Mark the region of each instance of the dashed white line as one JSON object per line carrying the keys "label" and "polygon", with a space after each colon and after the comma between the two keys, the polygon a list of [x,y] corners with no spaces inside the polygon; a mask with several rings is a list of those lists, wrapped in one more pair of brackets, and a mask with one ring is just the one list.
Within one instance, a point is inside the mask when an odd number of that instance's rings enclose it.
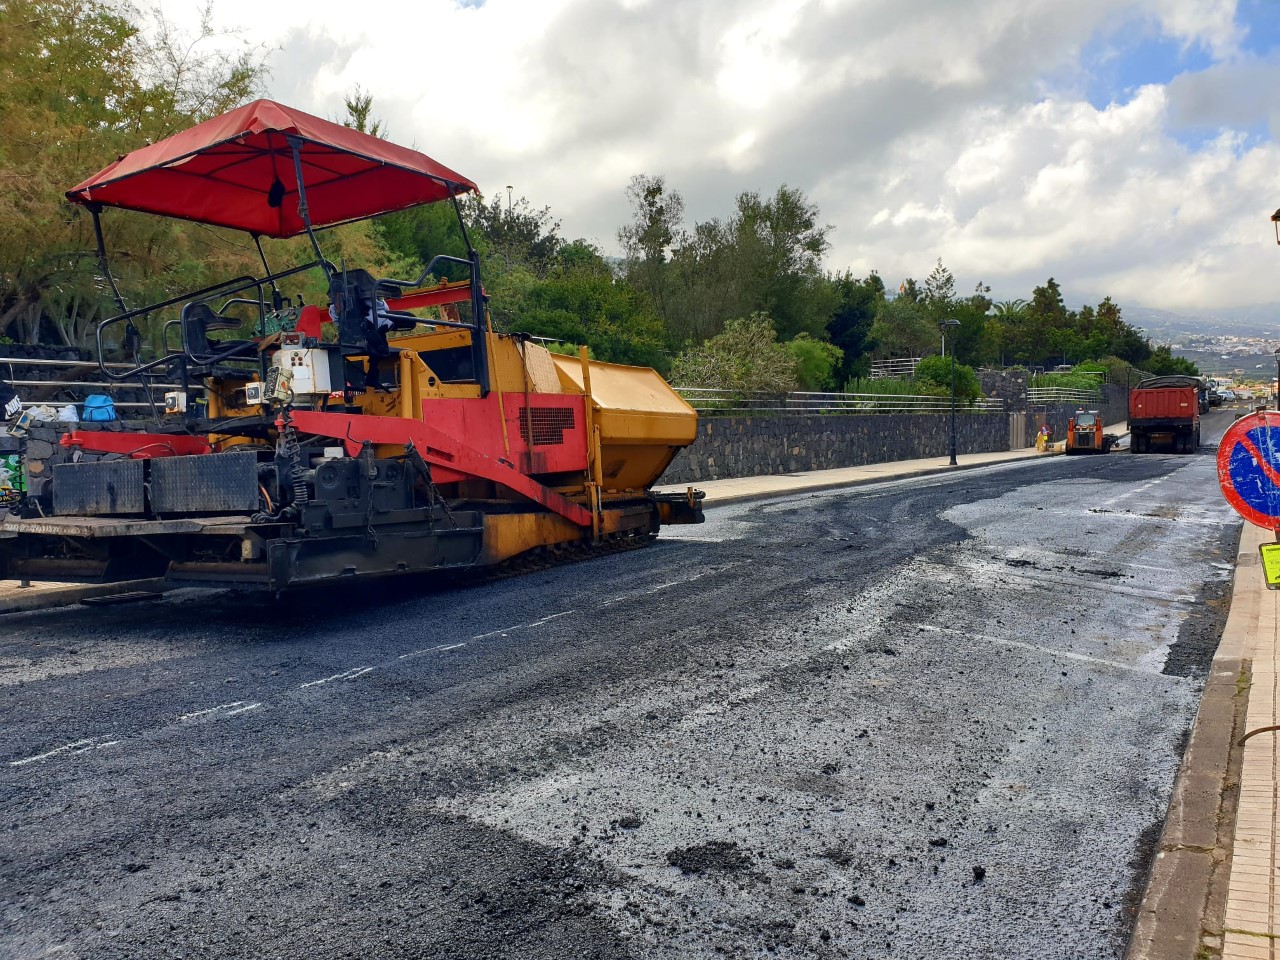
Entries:
{"label": "dashed white line", "polygon": [[236,701],[182,715],[178,719],[181,721],[185,721],[215,713],[242,705],[245,701]]}
{"label": "dashed white line", "polygon": [[311,681],[300,685],[301,689],[324,684],[335,681],[354,679],[375,669],[369,666],[364,666],[351,669],[347,671],[314,681]]}
{"label": "dashed white line", "polygon": [[720,573],[740,565],[744,562],[734,562],[703,571],[676,581],[666,582],[652,586],[642,590],[619,595],[602,601],[600,606],[607,606],[627,600],[636,599],[673,587],[680,586],[691,582],[713,573]]}
{"label": "dashed white line", "polygon": [[20,766],[44,760],[63,753],[72,752],[83,752],[91,748],[96,741],[92,739],[85,739],[59,747],[38,755],[19,760],[9,761],[9,766]]}
{"label": "dashed white line", "polygon": [[519,630],[533,628],[544,624],[552,620],[575,613],[577,610],[569,610],[547,616],[538,620],[527,623],[519,624],[471,637],[471,641],[486,639],[490,637],[502,635]]}
{"label": "dashed white line", "polygon": [[468,644],[462,642],[448,645],[442,645],[415,651],[401,655],[397,659],[401,660],[419,657],[436,652],[445,652],[457,649],[463,648]]}
{"label": "dashed white line", "polygon": [[262,706],[261,702],[256,702],[231,710],[227,711],[226,716],[232,716],[256,709]]}
{"label": "dashed white line", "polygon": [[1067,659],[1108,667],[1139,674],[1160,676],[1162,672],[1079,653],[1047,647],[1026,642],[929,624],[916,624],[919,628],[931,632],[948,634],[968,639],[972,639]]}

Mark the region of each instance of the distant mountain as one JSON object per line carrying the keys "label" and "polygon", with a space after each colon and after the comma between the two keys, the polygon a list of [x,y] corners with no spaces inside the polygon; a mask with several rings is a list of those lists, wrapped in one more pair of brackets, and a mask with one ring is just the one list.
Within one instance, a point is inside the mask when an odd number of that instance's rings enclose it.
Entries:
{"label": "distant mountain", "polygon": [[1136,305],[1121,304],[1125,321],[1142,330],[1155,342],[1174,342],[1187,335],[1215,335],[1280,338],[1280,302],[1230,308],[1221,308],[1200,313],[1181,313]]}

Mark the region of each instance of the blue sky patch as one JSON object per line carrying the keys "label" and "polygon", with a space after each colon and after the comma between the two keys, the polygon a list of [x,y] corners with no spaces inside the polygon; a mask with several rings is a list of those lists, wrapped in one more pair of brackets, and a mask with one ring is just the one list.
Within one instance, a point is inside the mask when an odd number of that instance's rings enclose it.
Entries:
{"label": "blue sky patch", "polygon": [[1149,84],[1167,84],[1180,74],[1202,70],[1212,65],[1214,60],[1207,50],[1199,44],[1184,46],[1181,41],[1160,36],[1157,27],[1153,24],[1144,29],[1127,28],[1105,36],[1096,37],[1081,53],[1081,65],[1087,77],[1084,94],[1096,108],[1101,109],[1114,102],[1121,103],[1128,102],[1139,87]]}

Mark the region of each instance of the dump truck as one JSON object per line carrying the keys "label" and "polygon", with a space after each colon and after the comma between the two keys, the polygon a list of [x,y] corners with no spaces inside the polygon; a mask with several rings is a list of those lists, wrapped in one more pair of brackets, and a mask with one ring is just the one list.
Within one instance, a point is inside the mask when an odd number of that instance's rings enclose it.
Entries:
{"label": "dump truck", "polygon": [[1147,454],[1160,447],[1181,454],[1195,453],[1200,442],[1200,416],[1199,391],[1202,383],[1198,377],[1178,375],[1142,379],[1129,395],[1129,409],[1130,451],[1135,454]]}
{"label": "dump truck", "polygon": [[[550,563],[648,543],[664,524],[702,522],[701,492],[656,493],[650,489],[679,451],[697,437],[697,414],[654,370],[556,354],[526,336],[493,330],[480,265],[457,199],[476,185],[428,156],[271,101],[259,100],[122,157],[66,193],[92,217],[101,275],[117,299],[118,312],[99,323],[96,334],[102,382],[142,381],[164,394],[164,413],[111,430],[73,429],[60,436],[59,452],[0,527],[0,559],[7,577],[117,582],[144,578],[275,591],[341,580]],[[133,309],[120,294],[103,239],[101,216],[110,207],[244,231],[256,248],[262,269]],[[389,278],[325,258],[320,229],[429,203],[451,204],[468,251],[465,257],[437,254],[417,278]],[[313,259],[287,268],[272,267],[264,241],[305,237]],[[328,310],[288,293],[307,271],[328,290]],[[112,344],[134,357],[127,370],[104,359]],[[142,325],[153,332],[154,354],[144,355]],[[10,428],[22,433],[24,414]]]}
{"label": "dump truck", "polygon": [[1099,411],[1086,411],[1080,410],[1069,420],[1065,445],[1065,451],[1067,455],[1093,453],[1108,453],[1117,440],[1115,435],[1104,433],[1104,426]]}

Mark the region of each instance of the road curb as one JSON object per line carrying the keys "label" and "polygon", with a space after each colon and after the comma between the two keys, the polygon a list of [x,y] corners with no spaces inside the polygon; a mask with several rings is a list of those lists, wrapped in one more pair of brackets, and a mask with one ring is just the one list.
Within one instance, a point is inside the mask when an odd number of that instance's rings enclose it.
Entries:
{"label": "road curb", "polygon": [[1263,587],[1257,548],[1264,531],[1245,523],[1238,547],[1229,613],[1181,762],[1144,894],[1137,913],[1125,960],[1198,960],[1221,950],[1243,749],[1237,743],[1245,724],[1251,664],[1246,658],[1247,642],[1257,624]]}
{"label": "road curb", "polygon": [[0,594],[0,614],[24,612],[73,605],[84,599],[137,591],[165,591],[173,587],[162,577],[149,579],[128,581],[105,584],[88,584],[49,588],[33,588],[29,590],[14,586]]}
{"label": "road curb", "polygon": [[823,491],[882,483],[988,467],[1048,458],[1060,454],[1054,451],[1039,452],[1031,451],[1025,456],[1011,457],[1001,460],[972,463],[959,462],[955,467],[948,464],[913,469],[890,475],[860,477],[841,480],[818,481],[811,483],[800,481],[794,486],[768,491],[747,491],[740,493],[708,494],[703,504],[707,508]]}

